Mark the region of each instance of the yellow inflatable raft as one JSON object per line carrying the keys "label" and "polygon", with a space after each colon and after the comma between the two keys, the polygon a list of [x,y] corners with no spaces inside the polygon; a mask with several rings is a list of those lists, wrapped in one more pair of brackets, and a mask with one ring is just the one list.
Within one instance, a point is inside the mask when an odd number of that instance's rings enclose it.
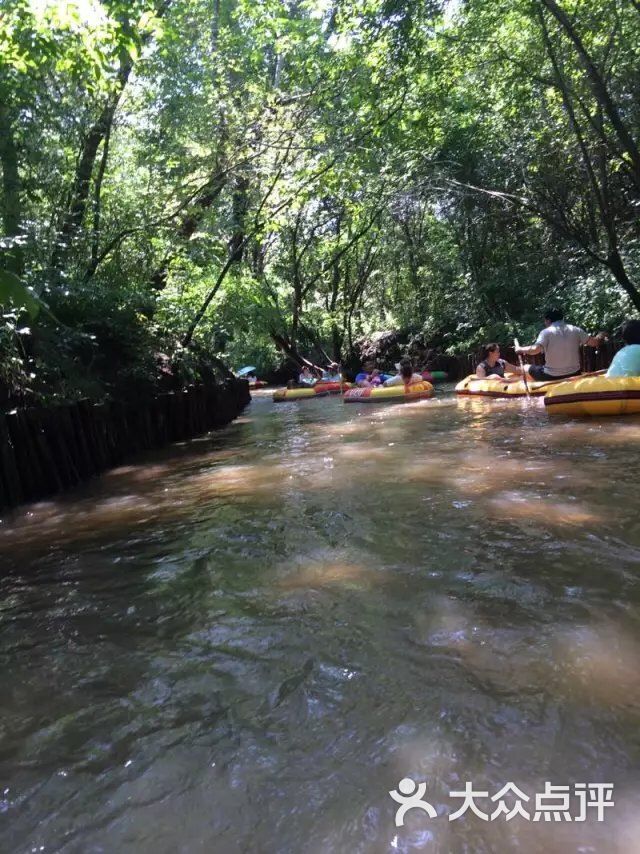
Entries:
{"label": "yellow inflatable raft", "polygon": [[399,385],[386,387],[382,386],[366,388],[352,388],[343,394],[343,401],[346,403],[394,401],[399,402],[417,400],[433,396],[434,390],[432,383],[424,381],[407,386]]}
{"label": "yellow inflatable raft", "polygon": [[[499,379],[479,379],[475,373],[458,382],[455,388],[456,395],[471,395],[498,398],[515,398],[528,396],[524,381],[516,378],[520,375],[506,375],[505,379],[510,381]],[[528,382],[529,396],[542,396],[546,394],[549,388],[564,380],[557,380],[538,382],[529,377]]]}
{"label": "yellow inflatable raft", "polygon": [[351,388],[351,384],[346,382],[342,383],[336,382],[328,382],[324,383],[318,383],[312,387],[288,388],[276,390],[273,394],[273,402],[280,402],[307,399],[321,397],[331,394],[339,394],[345,390]]}
{"label": "yellow inflatable raft", "polygon": [[550,389],[544,400],[545,406],[550,414],[559,414],[573,416],[590,416],[636,414],[640,414],[640,377],[629,377],[609,378],[601,376],[580,377],[574,380],[562,382]]}

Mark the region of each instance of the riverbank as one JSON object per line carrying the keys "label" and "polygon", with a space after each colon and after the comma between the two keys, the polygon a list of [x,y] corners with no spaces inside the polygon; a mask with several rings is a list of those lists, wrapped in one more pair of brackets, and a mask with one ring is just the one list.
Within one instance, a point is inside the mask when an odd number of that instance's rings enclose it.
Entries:
{"label": "riverbank", "polygon": [[97,404],[86,401],[48,408],[17,409],[0,415],[0,509],[10,508],[64,491],[141,453],[174,442],[187,440],[227,424],[234,419],[251,400],[247,381],[231,378],[221,383],[194,385],[178,391],[165,393],[134,403],[113,402]]}

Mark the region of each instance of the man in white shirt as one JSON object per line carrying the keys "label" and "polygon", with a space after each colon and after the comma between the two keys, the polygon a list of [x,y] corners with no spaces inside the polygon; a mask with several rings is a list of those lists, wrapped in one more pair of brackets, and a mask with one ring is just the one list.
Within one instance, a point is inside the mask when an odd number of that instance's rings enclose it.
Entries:
{"label": "man in white shirt", "polygon": [[550,309],[545,312],[544,320],[546,328],[541,331],[534,345],[516,348],[516,354],[529,356],[544,353],[545,357],[545,365],[527,365],[526,370],[535,381],[546,381],[571,377],[581,372],[580,345],[596,347],[602,343],[603,335],[591,336],[581,328],[565,323],[562,310]]}

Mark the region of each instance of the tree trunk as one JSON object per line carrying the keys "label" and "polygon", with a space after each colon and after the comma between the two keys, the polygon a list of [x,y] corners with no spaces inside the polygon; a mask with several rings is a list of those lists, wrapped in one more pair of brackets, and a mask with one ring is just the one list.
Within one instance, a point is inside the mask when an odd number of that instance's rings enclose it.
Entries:
{"label": "tree trunk", "polygon": [[299,352],[295,343],[286,337],[275,332],[271,332],[271,338],[278,348],[287,356],[299,365],[304,365],[316,370],[322,370],[322,368],[302,356]]}
{"label": "tree trunk", "polygon": [[[126,50],[122,49],[119,68],[112,91],[105,101],[98,117],[85,136],[78,158],[75,175],[70,193],[69,202],[56,238],[51,261],[51,279],[54,285],[58,282],[72,245],[84,221],[95,163],[100,145],[110,132],[117,107],[132,70],[134,60]],[[161,0],[155,12],[158,17],[162,16],[170,5],[170,0]],[[148,41],[149,35],[142,42]]]}
{"label": "tree trunk", "polygon": [[606,83],[604,79],[565,11],[553,0],[540,0],[560,24],[575,47],[591,85],[594,96],[609,119],[616,133],[619,140],[630,159],[633,167],[633,174],[636,185],[640,189],[640,151],[628,128],[623,121],[619,111],[608,91]]}
{"label": "tree trunk", "polygon": [[123,90],[132,69],[133,61],[129,58],[121,63],[114,93],[110,95],[103,107],[99,116],[86,135],[80,154],[70,195],[70,200],[56,239],[51,261],[51,276],[53,284],[57,284],[75,238],[83,223],[87,206],[93,172],[98,150],[102,142],[110,131],[117,106]]}
{"label": "tree trunk", "polygon": [[627,273],[623,262],[617,247],[611,250],[607,259],[607,265],[613,274],[616,280],[626,292],[635,308],[640,312],[640,292],[637,286],[632,282]]}
{"label": "tree trunk", "polygon": [[334,361],[340,363],[342,358],[342,349],[344,338],[344,332],[339,327],[338,323],[334,320],[332,323],[331,333],[332,339],[332,357]]}
{"label": "tree trunk", "polygon": [[232,209],[233,231],[230,243],[230,250],[233,262],[238,263],[243,260],[245,241],[245,220],[248,208],[248,193],[249,183],[247,177],[241,176],[236,179],[232,197]]}
{"label": "tree trunk", "polygon": [[111,131],[111,126],[110,124],[104,137],[103,152],[97,178],[95,184],[94,193],[93,216],[93,223],[91,247],[91,268],[95,270],[98,264],[100,237],[101,215],[101,190],[108,160],[109,146]]}
{"label": "tree trunk", "polygon": [[[190,345],[197,327],[204,317],[208,308],[222,284],[233,263],[233,256],[229,254],[226,261],[219,274],[214,285],[205,299],[202,305],[196,314],[185,335],[182,341],[182,346],[186,347]],[[245,247],[252,235],[250,234],[245,239]]]}
{"label": "tree trunk", "polygon": [[220,195],[226,184],[226,179],[224,170],[218,167],[208,186],[193,200],[191,210],[185,214],[177,227],[176,234],[179,242],[175,249],[166,254],[160,265],[150,276],[150,284],[156,290],[163,290],[166,286],[171,261],[175,258],[179,250],[179,246],[186,244],[198,228],[205,214]]}
{"label": "tree trunk", "polygon": [[220,0],[214,0],[213,7],[213,15],[211,31],[211,48],[213,53],[217,53],[219,43],[220,21]]}
{"label": "tree trunk", "polygon": [[[2,166],[2,187],[3,191],[2,206],[2,221],[5,237],[10,238],[19,238],[21,233],[21,188],[18,164],[18,155],[13,132],[9,109],[6,103],[0,98],[0,162]],[[19,275],[22,273],[23,263],[22,247],[16,244],[2,252],[2,262],[6,269]]]}
{"label": "tree trunk", "polygon": [[302,298],[301,289],[298,287],[294,287],[292,310],[291,333],[290,339],[293,346],[297,346],[297,341],[299,328]]}

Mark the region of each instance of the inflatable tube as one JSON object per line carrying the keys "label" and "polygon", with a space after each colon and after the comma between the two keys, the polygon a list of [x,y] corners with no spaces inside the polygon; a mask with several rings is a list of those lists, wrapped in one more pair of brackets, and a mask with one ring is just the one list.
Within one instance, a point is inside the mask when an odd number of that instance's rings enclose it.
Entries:
{"label": "inflatable tube", "polygon": [[554,386],[545,397],[544,403],[549,414],[558,414],[572,416],[588,416],[640,414],[640,377],[623,377],[589,376],[563,382]]}
{"label": "inflatable tube", "polygon": [[425,371],[420,373],[424,380],[431,383],[438,382],[446,381],[448,378],[448,374],[444,371]]}
{"label": "inflatable tube", "polygon": [[[528,396],[526,387],[522,379],[509,382],[499,379],[479,379],[475,373],[458,382],[455,389],[456,394],[510,399]],[[554,380],[542,382],[537,382],[529,378],[528,383],[529,396],[544,396],[549,388],[565,381],[561,380]],[[515,375],[507,375],[507,378]]]}
{"label": "inflatable tube", "polygon": [[346,389],[352,388],[350,383],[327,382],[325,383],[318,383],[311,387],[304,387],[289,389],[288,388],[276,390],[273,395],[273,402],[281,402],[295,400],[309,399],[326,396],[332,394],[339,394]]}
{"label": "inflatable tube", "polygon": [[432,384],[427,381],[406,386],[400,385],[387,387],[353,388],[343,394],[343,401],[346,403],[396,401],[396,402],[417,400],[433,396],[434,390]]}

